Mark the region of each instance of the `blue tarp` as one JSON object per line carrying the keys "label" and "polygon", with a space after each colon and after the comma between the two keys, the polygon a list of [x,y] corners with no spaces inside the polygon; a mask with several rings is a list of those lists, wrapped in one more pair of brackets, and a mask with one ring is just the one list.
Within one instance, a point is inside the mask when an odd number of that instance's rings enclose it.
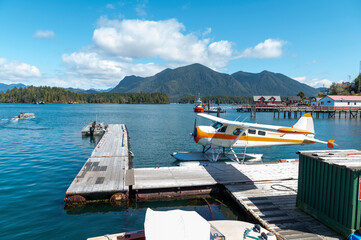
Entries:
{"label": "blue tarp", "polygon": [[355,234],[351,234],[348,238],[348,240],[361,240],[361,235],[354,233]]}

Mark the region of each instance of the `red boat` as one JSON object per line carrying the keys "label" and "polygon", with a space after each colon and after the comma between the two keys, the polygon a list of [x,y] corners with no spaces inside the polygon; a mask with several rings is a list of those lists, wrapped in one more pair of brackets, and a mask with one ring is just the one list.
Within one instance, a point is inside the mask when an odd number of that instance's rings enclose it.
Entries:
{"label": "red boat", "polygon": [[204,112],[204,108],[203,108],[201,99],[199,97],[195,102],[194,112],[198,113],[202,113]]}

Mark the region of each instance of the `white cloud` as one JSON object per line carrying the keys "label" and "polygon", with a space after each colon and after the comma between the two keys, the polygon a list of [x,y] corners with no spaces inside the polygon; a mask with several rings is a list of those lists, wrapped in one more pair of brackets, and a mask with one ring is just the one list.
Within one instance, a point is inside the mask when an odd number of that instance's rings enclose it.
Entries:
{"label": "white cloud", "polygon": [[56,34],[52,31],[48,30],[39,30],[35,32],[33,36],[33,38],[53,38],[55,35]]}
{"label": "white cloud", "polygon": [[317,63],[317,60],[313,60],[311,61],[306,63],[305,65],[307,66],[312,65]]}
{"label": "white cloud", "polygon": [[183,24],[174,19],[159,21],[137,20],[111,20],[105,17],[101,17],[98,22],[92,38],[94,45],[89,46],[70,54],[62,54],[63,65],[67,68],[62,79],[67,79],[69,86],[76,86],[80,84],[82,88],[94,87],[97,88],[105,87],[103,88],[113,87],[122,79],[128,75],[147,76],[151,76],[168,67],[173,68],[194,63],[201,63],[215,70],[222,70],[230,61],[240,57],[263,58],[267,58],[278,57],[282,55],[282,46],[287,42],[280,40],[268,39],[252,48],[246,49],[241,56],[236,56],[237,52],[231,42],[226,40],[215,41],[204,37],[212,32],[209,27],[201,38],[192,33],[185,33],[186,29]]}
{"label": "white cloud", "polygon": [[286,43],[286,41],[273,39],[268,39],[263,42],[258,44],[254,47],[247,48],[247,49],[243,51],[240,57],[245,58],[257,58],[261,59],[266,58],[276,58],[281,57],[282,53],[283,53],[282,48]]}
{"label": "white cloud", "polygon": [[293,79],[305,84],[306,84],[315,88],[324,87],[329,87],[333,82],[325,78],[321,79],[317,78],[314,78],[310,79],[305,76],[301,76],[303,77],[294,77]]}
{"label": "white cloud", "polygon": [[131,59],[158,58],[170,62],[176,62],[184,64],[194,63],[196,62],[205,64],[213,68],[223,68],[232,58],[233,51],[231,43],[227,41],[210,42],[210,39],[199,39],[193,34],[182,34],[185,29],[183,24],[174,19],[161,21],[125,20],[120,21],[101,18],[98,24],[101,25],[94,31],[93,40],[96,46],[107,54],[114,56],[118,56]]}
{"label": "white cloud", "polygon": [[106,4],[106,8],[111,9],[115,9],[114,5],[112,4]]}
{"label": "white cloud", "polygon": [[72,79],[77,79],[68,86],[80,85],[84,88],[84,83],[87,87],[104,88],[113,87],[127,75],[150,76],[155,74],[164,69],[164,67],[152,63],[142,64],[136,64],[103,59],[96,53],[75,52],[69,55],[63,53],[62,58],[64,64],[70,71],[66,71],[67,78]]}
{"label": "white cloud", "polygon": [[15,61],[8,61],[8,60],[4,58],[0,58],[0,78],[3,83],[17,83],[19,82],[26,83],[34,79],[35,78],[41,78],[42,76],[41,72],[40,71],[37,67],[30,65],[26,63]]}
{"label": "white cloud", "polygon": [[206,29],[203,33],[202,35],[204,36],[209,35],[212,31],[211,27],[210,27],[206,28]]}
{"label": "white cloud", "polygon": [[145,1],[136,5],[135,10],[138,16],[142,17],[147,15],[146,11],[145,10],[147,2],[148,1]]}
{"label": "white cloud", "polygon": [[307,78],[304,76],[300,77],[294,77],[293,79],[300,82],[304,83],[305,82]]}

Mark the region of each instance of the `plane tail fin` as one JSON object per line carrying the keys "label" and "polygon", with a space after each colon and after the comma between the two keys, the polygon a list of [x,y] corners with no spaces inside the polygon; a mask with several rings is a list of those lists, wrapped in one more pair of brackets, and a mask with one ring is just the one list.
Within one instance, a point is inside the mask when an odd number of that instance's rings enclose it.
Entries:
{"label": "plane tail fin", "polygon": [[315,133],[314,128],[313,119],[311,114],[310,113],[306,113],[299,119],[293,127],[294,128],[301,129],[305,130],[314,134]]}

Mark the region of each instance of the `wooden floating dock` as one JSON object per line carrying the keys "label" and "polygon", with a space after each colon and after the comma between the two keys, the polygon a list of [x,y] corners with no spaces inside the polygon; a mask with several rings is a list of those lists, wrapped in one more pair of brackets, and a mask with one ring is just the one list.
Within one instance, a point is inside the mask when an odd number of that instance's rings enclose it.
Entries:
{"label": "wooden floating dock", "polygon": [[111,195],[115,193],[122,193],[126,195],[128,194],[129,188],[126,182],[126,172],[131,166],[131,162],[129,158],[129,146],[127,130],[125,124],[112,124],[108,126],[107,131],[103,136],[93,151],[90,158],[86,162],[69,187],[66,192],[66,202],[71,202],[74,200],[74,196],[80,196],[86,199],[82,200],[97,198],[98,196],[102,197]]}
{"label": "wooden floating dock", "polygon": [[[326,227],[310,216],[297,209],[296,208],[298,162],[289,162],[254,164],[221,163],[210,163],[206,166],[175,167],[147,168],[134,169],[135,184],[133,186],[137,200],[146,200],[159,198],[180,196],[183,192],[192,191],[186,187],[223,185],[228,195],[242,208],[251,215],[265,227],[276,234],[283,239],[344,239]],[[199,188],[198,194],[201,193],[201,188]],[[193,195],[198,193],[193,190]]]}
{"label": "wooden floating dock", "polygon": [[298,161],[286,161],[271,163],[258,163],[240,164],[232,162],[223,162],[209,163],[203,166],[196,166],[141,168],[133,168],[129,150],[128,134],[125,125],[109,125],[108,130],[95,148],[91,156],[77,175],[66,192],[65,202],[69,203],[82,202],[95,199],[128,200],[131,196],[137,201],[199,195],[222,191],[252,217],[261,223],[264,227],[278,235],[279,239],[344,239],[310,216],[296,208],[297,183],[298,179]]}

